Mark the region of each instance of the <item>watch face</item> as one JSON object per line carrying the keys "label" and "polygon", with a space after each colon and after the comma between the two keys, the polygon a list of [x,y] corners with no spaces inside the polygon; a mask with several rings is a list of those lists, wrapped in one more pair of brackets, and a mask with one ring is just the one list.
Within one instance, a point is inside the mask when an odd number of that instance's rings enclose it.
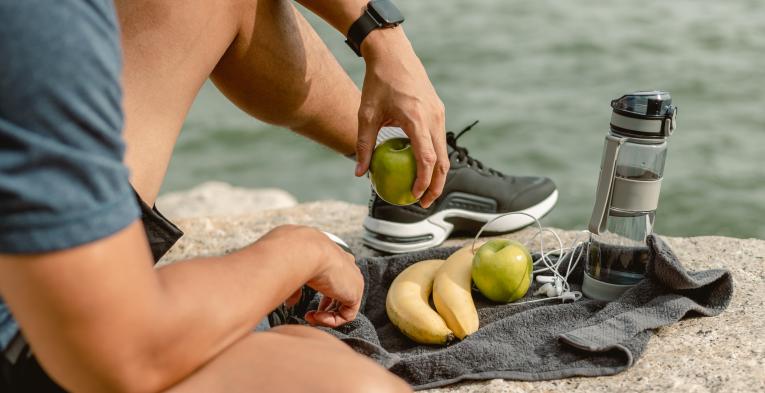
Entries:
{"label": "watch face", "polygon": [[385,25],[394,24],[398,24],[404,21],[404,17],[396,6],[390,0],[372,0],[368,5],[368,9],[378,21],[383,23]]}

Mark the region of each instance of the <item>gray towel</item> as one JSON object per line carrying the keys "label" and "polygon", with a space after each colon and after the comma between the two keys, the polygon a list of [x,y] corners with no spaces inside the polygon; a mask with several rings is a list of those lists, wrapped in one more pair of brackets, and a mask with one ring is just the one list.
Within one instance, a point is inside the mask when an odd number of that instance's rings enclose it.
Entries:
{"label": "gray towel", "polygon": [[[368,356],[407,381],[416,389],[433,388],[461,381],[499,378],[534,381],[577,376],[595,376],[616,374],[632,366],[642,354],[654,329],[671,324],[687,316],[714,316],[722,312],[728,305],[732,296],[733,285],[730,273],[725,270],[687,272],[666,244],[659,237],[650,237],[647,241],[652,252],[645,279],[614,302],[603,302],[585,298],[574,303],[540,302],[524,305],[501,305],[482,300],[479,294],[474,297],[479,311],[480,329],[464,340],[446,347],[419,345],[405,337],[387,320],[385,302],[388,287],[399,272],[414,262],[429,259],[444,259],[457,248],[440,248],[404,255],[358,259],[358,263],[366,279],[365,297],[361,312],[356,320],[338,329],[326,329],[359,352]],[[579,290],[582,281],[583,263],[579,263],[571,279],[572,290]],[[535,285],[524,300],[531,297]]]}

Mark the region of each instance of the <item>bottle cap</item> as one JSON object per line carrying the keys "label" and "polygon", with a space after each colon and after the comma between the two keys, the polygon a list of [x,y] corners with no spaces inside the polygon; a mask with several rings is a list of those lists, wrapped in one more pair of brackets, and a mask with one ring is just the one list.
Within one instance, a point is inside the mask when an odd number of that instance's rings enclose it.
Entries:
{"label": "bottle cap", "polygon": [[663,118],[672,113],[672,101],[670,93],[663,91],[639,91],[624,95],[621,97],[612,101],[611,105],[615,112],[625,112],[628,114],[635,115],[646,118]]}
{"label": "bottle cap", "polygon": [[636,138],[664,139],[670,136],[676,126],[675,120],[676,108],[672,104],[672,98],[668,92],[656,90],[654,91],[640,91],[627,94],[611,101],[611,106],[613,110],[611,118],[611,129],[613,133],[624,136]]}

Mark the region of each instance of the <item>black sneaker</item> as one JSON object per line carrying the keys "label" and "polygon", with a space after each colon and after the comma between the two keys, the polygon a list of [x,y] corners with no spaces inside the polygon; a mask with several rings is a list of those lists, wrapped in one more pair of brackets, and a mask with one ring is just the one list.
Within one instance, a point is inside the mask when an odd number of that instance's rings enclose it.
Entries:
{"label": "black sneaker", "polygon": [[[386,203],[373,192],[369,205],[369,213],[364,222],[365,232],[363,238],[364,244],[371,248],[390,253],[400,253],[417,251],[440,245],[452,234],[474,236],[484,224],[504,213],[513,212],[524,212],[540,219],[556,205],[558,194],[555,184],[547,177],[532,177],[510,176],[485,166],[479,161],[469,156],[466,148],[457,145],[458,138],[474,126],[475,122],[456,135],[452,132],[447,132],[447,146],[451,164],[442,194],[427,210],[417,204],[406,206],[397,206]],[[510,215],[498,219],[486,228],[486,233],[491,234],[505,233],[518,230],[534,222],[531,218],[523,215]]]}

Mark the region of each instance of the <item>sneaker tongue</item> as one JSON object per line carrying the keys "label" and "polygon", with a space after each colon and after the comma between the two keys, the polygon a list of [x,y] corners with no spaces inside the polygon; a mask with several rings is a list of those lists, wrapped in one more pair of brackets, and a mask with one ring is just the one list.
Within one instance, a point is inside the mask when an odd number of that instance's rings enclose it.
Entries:
{"label": "sneaker tongue", "polygon": [[487,166],[477,159],[473,158],[468,155],[466,149],[464,152],[464,157],[460,157],[460,151],[450,146],[447,146],[447,151],[451,161],[455,162],[465,163],[469,167],[479,172],[483,173],[487,173],[498,176],[505,177],[501,172]]}
{"label": "sneaker tongue", "polygon": [[469,130],[479,122],[476,121],[464,129],[458,134],[456,135],[452,132],[447,132],[446,136],[448,157],[449,156],[451,160],[454,160],[453,154],[458,154],[459,156],[455,161],[462,162],[467,162],[468,166],[473,169],[482,173],[487,173],[498,176],[505,177],[502,173],[486,166],[478,160],[470,156],[467,149],[458,145],[457,141],[461,135],[462,135]]}

